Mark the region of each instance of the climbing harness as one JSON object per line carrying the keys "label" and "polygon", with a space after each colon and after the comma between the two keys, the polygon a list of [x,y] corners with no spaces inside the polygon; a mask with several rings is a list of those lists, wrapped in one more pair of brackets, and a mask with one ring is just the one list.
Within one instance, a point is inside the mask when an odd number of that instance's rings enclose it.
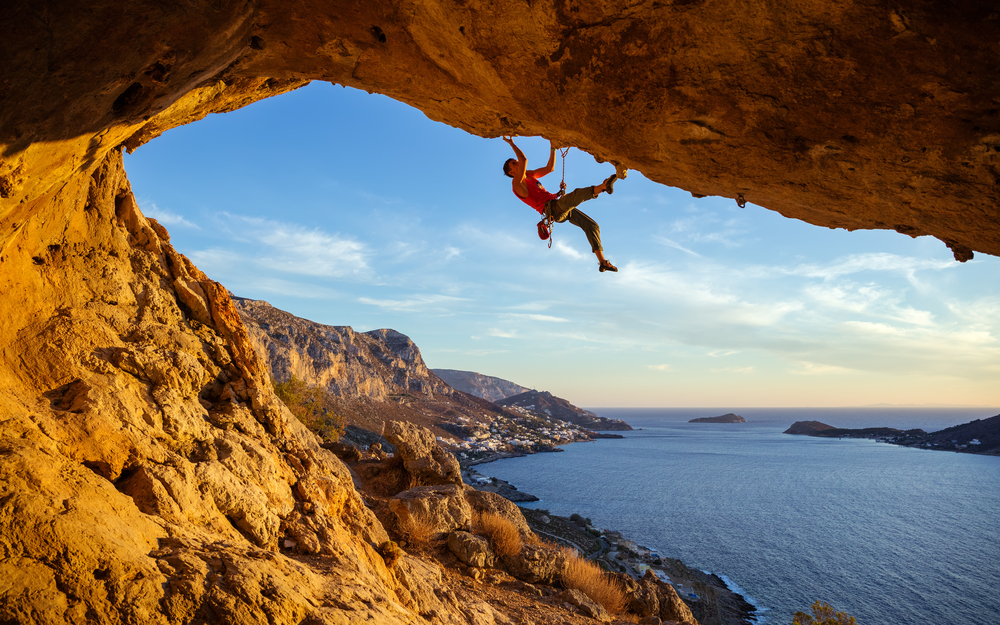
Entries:
{"label": "climbing harness", "polygon": [[[537,226],[539,239],[546,240],[550,250],[553,242],[552,238],[553,224],[556,223],[551,214],[546,203],[543,219],[538,222]],[[571,147],[569,147],[559,149],[562,159],[562,178],[557,196],[560,200],[565,194],[566,187],[565,178],[565,171],[566,157]]]}

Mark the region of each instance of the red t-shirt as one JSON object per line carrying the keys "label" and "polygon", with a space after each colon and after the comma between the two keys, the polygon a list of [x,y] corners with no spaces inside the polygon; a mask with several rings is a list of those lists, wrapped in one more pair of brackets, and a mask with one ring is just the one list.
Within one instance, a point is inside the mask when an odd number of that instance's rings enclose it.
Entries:
{"label": "red t-shirt", "polygon": [[515,192],[517,197],[544,216],[544,206],[546,202],[558,198],[558,195],[547,192],[539,181],[527,174],[525,178],[525,183],[528,190],[528,197],[522,197]]}

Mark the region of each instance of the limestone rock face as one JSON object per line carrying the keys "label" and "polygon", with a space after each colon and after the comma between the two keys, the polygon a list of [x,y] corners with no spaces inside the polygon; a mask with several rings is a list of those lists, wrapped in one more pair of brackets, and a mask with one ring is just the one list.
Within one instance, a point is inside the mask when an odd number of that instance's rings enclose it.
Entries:
{"label": "limestone rock face", "polygon": [[275,308],[263,301],[235,298],[234,302],[250,335],[253,346],[276,380],[285,381],[294,376],[310,384],[322,386],[339,397],[364,397],[384,401],[388,395],[413,391],[430,395],[451,395],[452,389],[429,371],[416,345],[405,335],[388,329],[359,333],[347,326],[328,326],[300,318]]}
{"label": "limestone rock face", "polygon": [[351,4],[310,0],[199,0],[173,5],[143,0],[99,11],[80,4],[42,12],[31,0],[13,0],[4,7],[9,24],[0,51],[4,72],[0,102],[0,227],[5,237],[70,179],[84,179],[119,145],[134,148],[170,128],[292,89],[315,79],[383,93],[421,109],[429,117],[482,136],[542,135],[644,173],[649,179],[704,195],[743,199],[810,223],[829,227],[892,229],[907,235],[936,235],[965,260],[975,251],[1000,254],[1000,112],[995,74],[997,14],[992,0],[902,6],[889,0],[832,4],[793,0],[566,3],[549,0],[522,6],[431,0]]}
{"label": "limestone rock face", "polygon": [[392,421],[386,425],[384,434],[386,439],[397,448],[397,452],[402,459],[404,468],[410,476],[414,485],[428,485],[451,484],[462,485],[461,469],[455,456],[438,445],[435,436],[427,429],[417,425],[400,421]]}
{"label": "limestone rock face", "polygon": [[[445,622],[468,623],[457,601],[437,598],[441,575],[408,558],[391,570],[375,548],[389,540],[386,531],[355,490],[346,467],[291,415],[272,393],[270,380],[225,289],[210,280],[170,246],[164,229],[138,212],[117,151],[101,162],[90,179],[74,179],[31,208],[0,256],[0,490],[0,622],[34,623],[339,622],[413,623],[432,610]],[[294,558],[303,554],[321,555],[326,563],[319,569]],[[495,620],[485,611],[481,623]]]}
{"label": "limestone rock face", "polygon": [[492,402],[496,402],[531,389],[506,380],[473,372],[447,369],[433,369],[432,371],[441,379],[455,389],[462,391]]}

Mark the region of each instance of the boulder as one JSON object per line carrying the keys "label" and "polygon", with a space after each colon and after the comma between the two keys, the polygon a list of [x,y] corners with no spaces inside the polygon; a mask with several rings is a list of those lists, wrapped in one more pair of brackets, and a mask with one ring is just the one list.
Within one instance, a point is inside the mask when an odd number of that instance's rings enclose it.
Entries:
{"label": "boulder", "polygon": [[614,577],[622,586],[628,598],[628,611],[642,617],[656,616],[658,618],[660,606],[656,583],[658,580],[653,572],[648,570],[646,576],[637,581],[627,574],[618,574]]}
{"label": "boulder", "polygon": [[527,539],[532,533],[519,507],[497,493],[476,490],[468,487],[465,494],[467,500],[474,512],[481,513],[493,513],[508,520],[517,528],[523,539]]}
{"label": "boulder", "polygon": [[565,556],[561,550],[549,546],[525,544],[519,554],[512,556],[503,556],[502,561],[504,566],[511,575],[523,581],[534,584],[539,583],[550,584],[557,580],[565,562]]}
{"label": "boulder", "polygon": [[649,571],[641,581],[651,583],[655,589],[659,606],[659,618],[664,621],[675,621],[692,625],[698,625],[698,622],[687,605],[677,594],[672,586],[661,581]]}
{"label": "boulder", "polygon": [[590,599],[586,594],[579,590],[570,588],[565,590],[556,596],[558,600],[576,607],[583,614],[589,617],[602,622],[609,622],[613,619],[604,607]]}
{"label": "boulder", "polygon": [[395,446],[406,470],[412,478],[415,486],[449,484],[462,485],[461,471],[458,461],[452,454],[438,445],[435,437],[430,430],[414,424],[398,421],[386,423],[385,438]]}
{"label": "boulder", "polygon": [[430,486],[419,486],[398,494],[389,501],[389,507],[397,516],[403,525],[412,520],[430,525],[431,534],[444,534],[459,529],[466,530],[470,528],[472,517],[472,510],[465,498],[463,488],[453,484]]}
{"label": "boulder", "polygon": [[469,566],[478,568],[493,567],[495,560],[495,555],[492,550],[487,539],[464,531],[454,531],[449,535],[447,543],[449,550],[461,561]]}

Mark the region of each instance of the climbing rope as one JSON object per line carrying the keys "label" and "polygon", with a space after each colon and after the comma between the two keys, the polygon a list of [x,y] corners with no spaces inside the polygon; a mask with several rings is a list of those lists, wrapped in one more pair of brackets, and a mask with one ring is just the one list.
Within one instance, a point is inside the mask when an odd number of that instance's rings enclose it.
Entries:
{"label": "climbing rope", "polygon": [[[548,234],[547,241],[548,248],[551,249],[553,241],[552,234],[554,230],[553,226],[555,222],[548,208],[546,207],[544,218],[542,222]],[[566,187],[565,178],[566,157],[571,147],[559,148],[562,161],[562,179],[557,197],[561,199],[565,194]]]}
{"label": "climbing rope", "polygon": [[559,149],[562,159],[562,179],[560,185],[560,190],[558,195],[561,199],[564,196],[566,187],[565,178],[565,173],[566,157],[571,147],[569,147]]}

